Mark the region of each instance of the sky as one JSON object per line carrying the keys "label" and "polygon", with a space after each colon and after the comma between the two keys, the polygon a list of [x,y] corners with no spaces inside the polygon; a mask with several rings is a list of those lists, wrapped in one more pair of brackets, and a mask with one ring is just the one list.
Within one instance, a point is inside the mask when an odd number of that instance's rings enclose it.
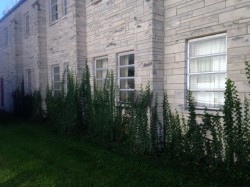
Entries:
{"label": "sky", "polygon": [[0,0],[0,19],[3,15],[3,11],[8,7],[12,7],[14,4],[15,0]]}

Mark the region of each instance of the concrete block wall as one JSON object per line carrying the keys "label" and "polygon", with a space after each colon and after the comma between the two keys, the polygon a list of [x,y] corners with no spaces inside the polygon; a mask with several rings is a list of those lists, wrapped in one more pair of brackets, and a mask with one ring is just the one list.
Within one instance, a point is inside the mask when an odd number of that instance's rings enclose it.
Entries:
{"label": "concrete block wall", "polygon": [[75,3],[75,11],[76,17],[75,15],[76,23],[76,28],[77,32],[76,37],[77,57],[77,76],[79,80],[81,80],[82,74],[87,60],[87,56],[86,37],[86,2],[81,0],[76,0]]}
{"label": "concrete block wall", "polygon": [[[34,6],[35,0],[31,0],[33,1],[28,1],[25,3],[23,3],[19,9],[21,10],[21,25],[21,30],[18,32],[22,41],[21,52],[23,61],[22,70],[16,70],[22,74],[20,79],[21,81],[23,77],[24,85],[26,93],[28,93],[28,70],[32,71],[31,72],[31,81],[32,91],[37,90],[40,88],[40,84],[39,79],[40,79],[39,72],[40,68],[39,67],[39,56],[40,52],[39,47],[39,42],[38,37],[39,35],[37,27],[39,23],[38,24],[37,10]],[[29,35],[25,36],[25,15],[28,14],[29,16]]]}
{"label": "concrete block wall", "polygon": [[165,48],[164,63],[164,88],[168,90],[169,98],[172,107],[185,112],[186,104],[185,93],[187,89],[186,74],[187,65],[186,61],[187,49],[187,41],[190,39],[222,33],[227,33],[227,77],[235,81],[240,97],[243,99],[250,91],[244,68],[245,68],[244,61],[249,60],[250,52],[250,32],[249,28],[250,22],[250,0],[164,0],[165,14],[165,39],[164,43]]}
{"label": "concrete block wall", "polygon": [[76,14],[76,0],[68,0],[68,11],[67,15],[63,15],[63,1],[58,0],[58,20],[51,22],[50,18],[50,14],[49,1],[45,4],[46,6],[46,24],[47,46],[47,51],[48,83],[50,84],[52,80],[52,68],[55,64],[60,66],[60,71],[61,77],[65,70],[65,65],[69,65],[72,71],[76,74],[77,72],[77,65],[78,61],[77,56],[77,40],[76,19],[77,15]]}
{"label": "concrete block wall", "polygon": [[[18,87],[20,87],[22,81],[23,75],[22,73],[23,69],[23,50],[22,44],[23,46],[22,35],[23,24],[22,15],[22,7],[16,11],[11,13],[6,19],[1,21],[0,28],[1,32],[0,61],[0,77],[3,78],[4,86],[4,106],[1,106],[1,109],[10,110],[12,109],[12,98],[11,93]],[[8,35],[7,39],[4,31],[8,27]],[[8,44],[6,46],[5,44],[4,40],[8,40]]]}
{"label": "concrete block wall", "polygon": [[94,3],[90,0],[86,0],[86,32],[87,54],[87,59],[92,75],[94,75],[94,62],[96,57],[108,57],[108,68],[114,72],[117,78],[118,70],[118,54],[131,51],[135,54],[135,82],[136,88],[139,88],[141,84],[146,85],[149,80],[152,88],[154,59],[153,58],[153,43],[152,39],[153,35],[153,13],[154,4],[152,1],[142,0],[104,0]]}
{"label": "concrete block wall", "polygon": [[[250,0],[98,0],[94,1],[90,0],[68,0],[68,14],[63,16],[63,1],[58,0],[58,20],[51,23],[50,19],[49,0],[23,0],[21,5],[0,22],[0,33],[8,26],[10,30],[9,34],[10,42],[7,47],[3,46],[4,35],[0,35],[0,75],[10,82],[5,94],[8,98],[10,94],[23,80],[27,89],[27,70],[31,69],[34,76],[32,84],[34,89],[41,89],[44,97],[47,84],[52,82],[51,66],[59,65],[62,76],[66,63],[75,74],[79,80],[86,61],[89,65],[92,78],[94,74],[94,62],[97,57],[108,57],[108,69],[113,70],[117,78],[118,70],[118,54],[131,51],[135,54],[135,79],[136,89],[140,88],[141,84],[146,85],[149,80],[152,91],[159,93],[160,100],[162,100],[163,88],[168,91],[171,107],[185,112],[186,104],[185,93],[187,89],[187,77],[186,73],[187,65],[187,40],[222,33],[227,33],[227,77],[235,81],[242,99],[250,92],[244,69],[244,61],[250,60]],[[29,37],[24,37],[24,15],[28,12],[30,16],[30,33]]]}
{"label": "concrete block wall", "polygon": [[[47,78],[47,70],[42,69],[42,65],[46,60],[46,55],[42,49],[46,40],[41,33],[42,31],[44,36],[45,31],[44,29],[44,33],[41,28],[44,23],[41,18],[41,15],[45,15],[45,13],[42,13],[42,8],[44,11],[44,3],[48,1],[42,0],[37,1],[35,0],[30,0],[28,1],[24,1],[19,5],[17,9],[10,13],[5,19],[1,20],[0,28],[2,34],[3,28],[9,27],[9,41],[7,46],[4,46],[3,42],[5,39],[3,33],[1,36],[1,41],[0,56],[3,58],[0,58],[1,67],[0,70],[0,75],[4,80],[4,89],[5,93],[4,95],[5,103],[2,109],[8,110],[12,110],[12,99],[11,95],[13,91],[17,88],[21,88],[22,82],[24,83],[24,88],[26,93],[28,93],[28,82],[27,71],[31,69],[31,77],[32,91],[36,90],[41,89],[44,96],[44,93],[46,86],[42,85],[41,87],[41,82],[44,82],[44,78]],[[25,14],[29,14],[29,35],[25,36],[24,32],[25,22]],[[40,76],[40,72],[46,72],[46,75]]]}

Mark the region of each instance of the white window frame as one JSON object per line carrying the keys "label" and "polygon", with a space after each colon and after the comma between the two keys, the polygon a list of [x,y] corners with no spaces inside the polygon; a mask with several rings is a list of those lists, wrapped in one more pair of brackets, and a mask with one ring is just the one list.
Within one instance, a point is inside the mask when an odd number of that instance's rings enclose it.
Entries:
{"label": "white window frame", "polygon": [[[53,90],[52,88],[53,92],[53,95],[57,95],[55,93],[55,91],[61,91],[61,78],[60,67],[57,63],[57,65],[53,65],[52,68],[52,86]],[[60,83],[60,88],[59,89],[55,89],[54,85],[55,87],[55,82],[58,83]],[[55,74],[54,69],[58,67],[59,68],[59,72],[56,74]],[[59,81],[55,81],[55,75],[60,75],[59,76]]]}
{"label": "white window frame", "polygon": [[63,7],[63,14],[65,17],[68,13],[68,0],[62,0],[63,2],[62,1]]}
{"label": "white window frame", "polygon": [[[225,91],[225,87],[224,89],[216,89],[212,90],[202,89],[190,89],[190,76],[195,75],[202,75],[221,74],[225,74],[225,77],[227,77],[227,67],[225,71],[214,72],[196,73],[190,73],[190,59],[200,58],[207,57],[212,57],[216,56],[225,55],[226,65],[227,63],[227,34],[225,33],[221,33],[223,34],[219,34],[193,39],[188,40],[187,51],[187,90],[191,91],[198,91],[203,92],[201,91],[207,92],[205,91],[214,92],[220,92]],[[223,53],[212,54],[199,56],[193,57],[189,57],[190,53],[190,43],[200,41],[204,41],[209,40],[214,38],[218,38],[220,37],[225,37],[226,47],[225,52]],[[197,109],[202,109],[209,108],[207,109],[217,110],[221,108],[213,107],[200,107],[196,106]]]}
{"label": "white window frame", "polygon": [[[107,77],[104,78],[97,78],[97,73],[98,71],[102,71],[106,70],[108,73],[108,56],[103,56],[101,57],[95,58],[95,62],[94,67],[95,71],[94,72],[95,79],[96,81],[100,80],[103,81],[103,85],[104,83],[104,82],[106,78]],[[105,68],[97,68],[97,61],[100,60],[106,60],[107,58],[107,67]],[[107,76],[107,74],[105,75]]]}
{"label": "white window frame", "polygon": [[[28,11],[25,15],[24,13],[24,36],[27,37],[30,35],[30,18],[29,13]],[[27,19],[28,17],[28,21]]]}
{"label": "white window frame", "polygon": [[[52,23],[58,20],[58,4],[58,0],[56,0],[56,3],[52,5],[52,0],[49,1],[50,5],[49,3],[50,11],[50,22]],[[57,10],[54,14],[52,11],[54,6],[56,6],[57,8]],[[53,16],[56,15],[56,19],[54,20],[53,21]]]}
{"label": "white window frame", "polygon": [[[123,91],[127,91],[132,92],[136,90],[134,89],[121,89],[120,86],[120,81],[123,80],[133,79],[134,81],[134,85],[135,83],[135,55],[134,51],[130,51],[130,52],[119,53],[118,56],[118,78],[119,94],[119,100],[120,102],[124,102],[125,101],[121,101],[120,96],[120,92]],[[120,74],[120,69],[123,68],[127,68],[125,67],[129,68],[130,67],[134,67],[134,77],[122,77],[121,79]],[[126,56],[128,55],[134,55],[134,64],[130,65],[120,65],[120,59],[122,56]]]}

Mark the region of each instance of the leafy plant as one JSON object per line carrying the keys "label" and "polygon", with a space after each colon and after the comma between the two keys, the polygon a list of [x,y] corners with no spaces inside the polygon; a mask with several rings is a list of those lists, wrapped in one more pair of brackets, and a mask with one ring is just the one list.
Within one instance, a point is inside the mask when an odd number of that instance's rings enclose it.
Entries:
{"label": "leafy plant", "polygon": [[185,135],[185,149],[186,155],[187,153],[192,160],[193,158],[195,162],[197,162],[202,158],[205,156],[204,144],[205,142],[203,132],[203,125],[198,124],[196,121],[196,117],[195,108],[194,99],[191,92],[188,92],[187,95],[188,110],[189,114],[187,124],[188,131],[187,132]]}
{"label": "leafy plant", "polygon": [[151,95],[150,86],[148,83],[145,89],[145,91],[141,86],[141,91],[140,89],[139,93],[135,92],[131,93],[128,100],[128,106],[126,110],[128,117],[129,115],[128,132],[128,140],[129,144],[133,150],[133,152],[140,154],[149,153],[151,149],[150,131],[149,122],[149,106],[151,99]]}

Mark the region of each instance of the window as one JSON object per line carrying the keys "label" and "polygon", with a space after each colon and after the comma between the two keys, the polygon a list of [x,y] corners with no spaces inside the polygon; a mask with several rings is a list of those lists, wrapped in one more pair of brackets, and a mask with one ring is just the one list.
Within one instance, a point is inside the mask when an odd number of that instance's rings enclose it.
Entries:
{"label": "window", "polygon": [[9,38],[9,30],[7,26],[4,30],[4,46],[8,46]]}
{"label": "window", "polygon": [[64,65],[64,90],[66,94],[68,90],[68,75],[70,72],[70,67],[66,62]]}
{"label": "window", "polygon": [[50,8],[51,18],[51,22],[53,22],[57,20],[58,18],[58,7],[57,0],[50,0]]}
{"label": "window", "polygon": [[60,73],[60,68],[57,64],[56,66],[53,66],[52,71],[52,77],[53,83],[52,81],[53,85],[53,92],[55,96],[60,94],[61,88]]}
{"label": "window", "polygon": [[68,10],[68,6],[67,8],[68,4],[68,0],[63,0],[63,15],[67,15]]}
{"label": "window", "polygon": [[135,84],[135,73],[134,58],[134,54],[130,53],[124,53],[126,54],[121,54],[118,56],[119,60],[118,74],[119,76],[120,95],[120,101],[126,102],[128,98],[129,92],[130,94],[133,90],[134,92]]}
{"label": "window", "polygon": [[27,83],[28,89],[27,89],[29,94],[33,93],[32,92],[32,76],[31,71],[29,68],[27,71]]}
{"label": "window", "polygon": [[25,21],[24,29],[25,31],[25,37],[29,36],[30,32],[30,24],[29,15],[27,12],[27,15],[26,13],[24,17]]}
{"label": "window", "polygon": [[4,79],[2,78],[0,78],[0,96],[1,104],[0,102],[1,106],[4,106]]}
{"label": "window", "polygon": [[195,99],[196,107],[201,108],[207,107],[208,108],[220,108],[224,103],[224,94],[226,77],[227,65],[227,51],[226,34],[221,34],[219,35],[215,35],[213,36],[190,40],[188,43],[188,61],[187,80],[187,84],[188,90],[192,91],[193,95]]}
{"label": "window", "polygon": [[104,83],[107,73],[108,69],[108,58],[104,57],[106,58],[97,58],[95,61],[95,75],[97,87],[100,91],[103,87]]}

